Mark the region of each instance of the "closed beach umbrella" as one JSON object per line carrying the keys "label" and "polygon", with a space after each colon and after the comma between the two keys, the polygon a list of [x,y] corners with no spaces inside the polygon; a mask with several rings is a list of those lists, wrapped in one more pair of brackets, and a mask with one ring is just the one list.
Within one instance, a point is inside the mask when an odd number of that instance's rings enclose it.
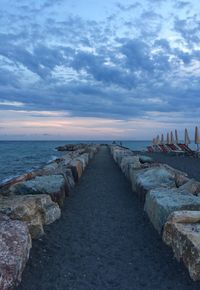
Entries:
{"label": "closed beach umbrella", "polygon": [[168,134],[167,132],[166,144],[170,144],[169,132]]}
{"label": "closed beach umbrella", "polygon": [[160,143],[163,144],[164,144],[164,135],[162,133],[161,138],[161,139]]}
{"label": "closed beach umbrella", "polygon": [[175,130],[175,140],[177,145],[179,142],[178,136],[178,132],[179,131]]}
{"label": "closed beach umbrella", "polygon": [[160,139],[159,135],[157,135],[156,142],[157,145],[160,144]]}
{"label": "closed beach umbrella", "polygon": [[185,145],[187,145],[191,143],[190,140],[188,132],[188,131],[185,127],[185,135],[184,142],[185,140]]}
{"label": "closed beach umbrella", "polygon": [[195,128],[195,144],[197,144],[197,148],[199,151],[199,142],[200,144],[199,133],[197,125]]}
{"label": "closed beach umbrella", "polygon": [[173,132],[171,130],[170,135],[170,144],[174,144],[175,143],[174,140]]}

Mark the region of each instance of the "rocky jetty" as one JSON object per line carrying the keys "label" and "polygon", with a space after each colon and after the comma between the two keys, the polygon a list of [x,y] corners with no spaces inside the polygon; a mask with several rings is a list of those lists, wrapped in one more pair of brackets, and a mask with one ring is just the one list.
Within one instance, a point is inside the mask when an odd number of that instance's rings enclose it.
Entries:
{"label": "rocky jetty", "polygon": [[6,183],[0,185],[0,238],[1,242],[0,253],[0,289],[5,290],[9,290],[16,286],[20,281],[23,270],[29,257],[29,253],[31,248],[32,239],[36,239],[44,234],[44,225],[48,225],[60,218],[61,214],[62,206],[66,197],[70,194],[74,186],[78,182],[90,160],[98,150],[99,145],[77,144],[73,144],[57,148],[63,152],[63,156],[46,165],[42,168],[18,177]]}
{"label": "rocky jetty", "polygon": [[82,143],[80,144],[67,144],[63,146],[60,146],[56,148],[58,151],[72,151],[83,150],[81,149],[86,150],[86,147],[90,148],[90,145]]}
{"label": "rocky jetty", "polygon": [[188,269],[190,276],[193,280],[200,280],[200,194],[200,183],[194,179],[189,179],[186,173],[175,169],[166,164],[157,163],[151,158],[121,147],[113,145],[109,148],[114,159],[131,183],[133,191],[144,204],[144,209],[153,225],[160,235],[165,243],[172,248],[174,254],[178,261],[182,261]]}

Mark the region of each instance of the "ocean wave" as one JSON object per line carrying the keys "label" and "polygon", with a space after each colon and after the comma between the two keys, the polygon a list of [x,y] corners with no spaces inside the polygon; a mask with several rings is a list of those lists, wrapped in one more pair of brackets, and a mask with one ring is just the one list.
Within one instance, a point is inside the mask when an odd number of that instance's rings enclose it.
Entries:
{"label": "ocean wave", "polygon": [[18,174],[13,174],[8,176],[4,178],[0,178],[0,185],[2,185],[12,180],[13,179],[17,178],[24,174],[29,173],[33,171],[41,168],[46,164],[48,164],[52,162],[58,158],[60,156],[52,155],[50,159],[48,161],[48,159],[41,161],[43,162],[38,162],[38,164],[28,168],[22,168],[24,169],[19,171],[21,172]]}
{"label": "ocean wave", "polygon": [[38,166],[37,168],[35,167],[33,168],[24,169],[26,170],[24,171],[19,174],[9,175],[8,177],[0,179],[0,185],[3,185],[10,181],[19,177],[27,173],[29,173],[35,170],[36,169],[40,168]]}
{"label": "ocean wave", "polygon": [[0,185],[2,185],[10,181],[15,178],[19,177],[21,175],[12,175],[8,177],[3,179],[0,179]]}
{"label": "ocean wave", "polygon": [[52,162],[58,158],[60,156],[56,156],[55,155],[51,156],[51,158],[47,161],[47,165],[48,164]]}

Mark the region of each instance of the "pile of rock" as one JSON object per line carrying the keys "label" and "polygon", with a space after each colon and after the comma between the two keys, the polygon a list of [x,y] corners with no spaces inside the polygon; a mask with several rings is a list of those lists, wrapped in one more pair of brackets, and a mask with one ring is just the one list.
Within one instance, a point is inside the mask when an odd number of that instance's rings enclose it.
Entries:
{"label": "pile of rock", "polygon": [[56,159],[42,168],[14,179],[4,184],[0,185],[0,239],[1,243],[0,252],[0,289],[4,290],[11,289],[20,282],[22,273],[29,256],[32,240],[40,237],[44,232],[43,226],[50,224],[61,217],[61,209],[66,196],[69,195],[72,189],[80,178],[90,160],[98,150],[99,145],[85,145],[80,148],[79,144],[74,151],[68,151],[60,158]]}
{"label": "pile of rock", "polygon": [[81,144],[67,144],[63,146],[60,146],[56,148],[59,151],[70,151],[83,150],[81,149],[86,150],[87,147],[89,149],[91,145],[90,145],[83,143],[79,143]]}
{"label": "pile of rock", "polygon": [[111,152],[114,159],[120,167],[122,171],[130,181],[132,186],[133,191],[140,199],[144,204],[144,209],[153,225],[158,232],[162,237],[163,241],[172,248],[176,258],[183,261],[189,271],[190,277],[194,280],[200,280],[200,182],[193,179],[189,179],[186,173],[177,170],[165,164],[156,163],[149,157],[137,154],[127,149],[122,148],[118,146],[111,146]]}

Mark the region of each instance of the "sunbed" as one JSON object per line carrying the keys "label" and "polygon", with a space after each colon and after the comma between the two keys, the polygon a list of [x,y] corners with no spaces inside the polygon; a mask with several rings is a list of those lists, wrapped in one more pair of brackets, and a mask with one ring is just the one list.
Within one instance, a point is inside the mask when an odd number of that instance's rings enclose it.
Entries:
{"label": "sunbed", "polygon": [[147,146],[147,150],[150,154],[151,153],[155,152],[154,148],[151,146]]}
{"label": "sunbed", "polygon": [[196,152],[190,148],[189,147],[189,146],[183,143],[179,143],[178,145],[180,149],[181,147],[181,151],[182,150],[188,155],[192,156],[196,156]]}

